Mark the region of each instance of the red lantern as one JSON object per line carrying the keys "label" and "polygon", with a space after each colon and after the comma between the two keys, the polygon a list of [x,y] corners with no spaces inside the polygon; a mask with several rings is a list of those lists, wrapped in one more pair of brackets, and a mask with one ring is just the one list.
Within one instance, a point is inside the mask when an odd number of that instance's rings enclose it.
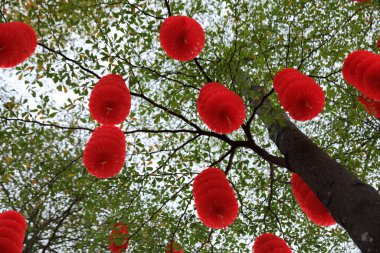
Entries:
{"label": "red lantern", "polygon": [[323,109],[325,101],[323,92],[319,85],[311,78],[292,68],[286,68],[277,73],[273,80],[274,89],[278,94],[279,101],[285,110],[289,112],[289,114],[293,119],[303,121],[309,120],[317,116]]}
{"label": "red lantern", "polygon": [[171,243],[169,243],[166,249],[165,253],[183,253],[183,248],[182,250],[180,246],[177,242],[173,240]]}
{"label": "red lantern", "polygon": [[125,120],[129,114],[131,105],[131,96],[129,91],[124,81],[121,76],[115,75],[107,75],[100,79],[92,91],[90,96],[89,105],[89,109],[91,114],[95,120],[102,124],[109,125],[113,125],[118,124]]}
{"label": "red lantern", "polygon": [[160,33],[159,37],[161,46],[168,56],[176,60],[184,61],[188,61],[193,59],[199,55],[203,49],[205,42],[205,38],[203,29],[199,23],[195,20],[189,17],[185,16],[172,16],[165,19],[160,29]]}
{"label": "red lantern", "polygon": [[320,86],[316,84],[313,80],[308,79],[304,79],[292,83],[292,85],[287,88],[282,97],[284,109],[289,112],[289,114],[293,119],[303,121],[310,120],[317,116],[323,109],[325,102],[324,94]]}
{"label": "red lantern", "polygon": [[11,68],[16,66],[24,61],[31,56],[34,52],[36,48],[37,44],[37,37],[35,31],[28,25],[24,23],[20,22],[11,22],[7,23],[0,23],[0,68]]}
{"label": "red lantern", "polygon": [[198,112],[201,118],[208,127],[212,130],[218,133],[222,134],[226,134],[231,133],[239,128],[243,124],[245,117],[245,106],[241,98],[236,94],[227,88],[222,85],[218,83],[209,83],[202,87],[197,103]]}
{"label": "red lantern", "polygon": [[335,220],[333,218],[327,209],[319,199],[317,196],[311,189],[302,179],[298,174],[294,173],[291,178],[292,190],[295,197],[302,210],[308,217],[311,221],[318,225],[325,226],[330,226],[336,224]]}
{"label": "red lantern", "polygon": [[25,219],[21,214],[16,211],[6,211],[0,214],[0,252],[15,253],[22,253],[23,243],[27,226]]}
{"label": "red lantern", "polygon": [[128,232],[127,227],[123,222],[119,222],[114,225],[114,229],[110,232],[109,248],[112,253],[120,253],[125,252],[125,251],[128,247],[129,239],[128,235],[129,231]]}
{"label": "red lantern", "polygon": [[344,79],[350,84],[360,91],[364,95],[374,100],[380,100],[380,56],[365,50],[357,50],[357,51],[350,53],[346,58],[344,62],[342,71]]}
{"label": "red lantern", "polygon": [[193,186],[193,193],[198,216],[203,223],[205,225],[211,228],[218,229],[225,228],[232,224],[238,215],[238,204],[233,190],[224,174],[221,170],[214,168],[208,168],[203,171],[195,178]]}
{"label": "red lantern", "polygon": [[120,129],[114,126],[101,126],[95,130],[89,141],[86,145],[83,156],[83,161],[85,166],[89,173],[98,178],[108,178],[117,175],[124,165],[126,152],[126,148],[124,136]]}
{"label": "red lantern", "polygon": [[354,76],[354,71],[357,65],[362,59],[362,58],[367,56],[370,55],[370,52],[363,50],[358,50],[349,54],[345,59],[343,64],[342,73],[344,78],[346,82],[356,87],[356,83],[355,85],[352,80],[353,80]]}
{"label": "red lantern", "polygon": [[364,96],[359,96],[358,99],[359,102],[364,106],[367,113],[379,119],[380,119],[380,101],[376,101],[371,99]]}
{"label": "red lantern", "polygon": [[253,247],[253,252],[256,253],[290,253],[292,252],[290,248],[284,240],[271,233],[265,233],[256,238]]}
{"label": "red lantern", "polygon": [[0,219],[3,220],[10,220],[15,222],[25,231],[27,228],[27,224],[25,219],[23,215],[16,211],[10,210],[11,211],[6,211],[2,213],[0,213]]}

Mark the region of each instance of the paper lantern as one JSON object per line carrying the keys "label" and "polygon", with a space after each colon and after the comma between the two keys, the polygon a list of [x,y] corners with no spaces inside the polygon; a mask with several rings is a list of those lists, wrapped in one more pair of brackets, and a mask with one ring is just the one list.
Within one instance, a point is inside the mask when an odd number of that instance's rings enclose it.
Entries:
{"label": "paper lantern", "polygon": [[170,243],[169,243],[166,249],[165,253],[182,253],[184,252],[183,249],[181,249],[180,245],[174,240]]}
{"label": "paper lantern", "polygon": [[359,96],[358,99],[359,102],[364,106],[366,111],[368,114],[377,118],[380,119],[380,101],[376,101],[364,96]]}
{"label": "paper lantern", "polygon": [[102,124],[109,125],[113,125],[118,124],[125,120],[129,114],[131,106],[131,96],[129,91],[124,81],[121,76],[115,75],[107,75],[100,79],[92,91],[90,96],[89,103],[89,109],[92,116],[97,121]]}
{"label": "paper lantern", "polygon": [[345,59],[342,71],[344,79],[350,84],[359,90],[363,94],[368,97],[374,100],[380,100],[380,56],[365,50],[358,50],[354,52],[349,54]]}
{"label": "paper lantern", "polygon": [[120,253],[125,252],[128,247],[129,239],[127,226],[123,223],[119,222],[114,225],[114,229],[110,232],[109,247],[110,251],[114,253]]}
{"label": "paper lantern", "polygon": [[111,126],[107,127],[103,126],[95,130],[92,136],[89,141],[86,145],[83,156],[83,161],[85,166],[89,173],[98,178],[108,178],[117,175],[122,168],[125,162],[126,149],[125,140],[122,136],[122,133],[117,133],[117,127]]}
{"label": "paper lantern", "polygon": [[0,68],[11,68],[16,66],[24,61],[31,56],[34,52],[36,48],[37,44],[37,37],[35,31],[28,25],[24,23],[20,22],[10,22],[6,23],[0,23]]}
{"label": "paper lantern", "polygon": [[172,16],[165,19],[160,29],[160,33],[159,37],[161,46],[168,56],[176,60],[183,61],[188,61],[193,59],[200,54],[204,47],[205,41],[205,37],[203,29],[199,23],[195,20],[189,17],[185,16]]}
{"label": "paper lantern", "polygon": [[237,130],[243,124],[245,117],[245,107],[244,103],[240,97],[236,94],[227,88],[220,84],[216,83],[209,83],[202,88],[197,102],[197,106],[198,112],[201,118],[208,127],[212,130],[218,133],[223,134],[227,134]]}
{"label": "paper lantern", "polygon": [[16,211],[12,210],[8,211],[7,211],[0,213],[0,220],[11,220],[17,222],[24,231],[27,229],[27,224],[25,219],[23,215]]}
{"label": "paper lantern", "polygon": [[319,85],[314,82],[311,78],[307,78],[297,81],[293,82],[285,91],[282,97],[282,104],[285,110],[289,112],[289,114],[292,118],[296,120],[303,121],[310,120],[317,116],[323,109],[325,102],[324,94],[322,90]]}
{"label": "paper lantern", "polygon": [[280,238],[273,234],[269,233],[265,233],[256,238],[253,247],[253,252],[256,253],[290,253],[292,252],[290,248],[285,241],[281,238]]}
{"label": "paper lantern", "polygon": [[216,168],[208,168],[203,171],[195,178],[193,186],[193,193],[198,216],[204,225],[216,229],[221,229],[230,226],[236,218],[238,214],[238,204],[233,190],[223,172]]}
{"label": "paper lantern", "polygon": [[303,121],[309,120],[317,116],[323,109],[325,101],[323,92],[319,85],[311,78],[292,68],[287,68],[278,72],[273,79],[274,90],[278,93],[278,98],[284,109],[289,112],[289,114],[293,119]]}
{"label": "paper lantern", "polygon": [[335,220],[333,218],[327,209],[319,199],[317,196],[311,189],[302,179],[297,173],[293,173],[291,180],[292,189],[294,196],[302,210],[312,222],[318,225],[325,226],[330,226],[336,224]]}
{"label": "paper lantern", "polygon": [[16,211],[6,211],[0,214],[0,252],[15,253],[22,253],[23,243],[27,226],[25,219],[21,214]]}
{"label": "paper lantern", "polygon": [[352,85],[355,85],[352,83],[352,79],[354,75],[354,71],[356,67],[356,66],[363,58],[364,57],[369,56],[371,53],[367,51],[363,50],[358,50],[349,54],[345,59],[343,64],[342,73],[344,78],[346,82]]}

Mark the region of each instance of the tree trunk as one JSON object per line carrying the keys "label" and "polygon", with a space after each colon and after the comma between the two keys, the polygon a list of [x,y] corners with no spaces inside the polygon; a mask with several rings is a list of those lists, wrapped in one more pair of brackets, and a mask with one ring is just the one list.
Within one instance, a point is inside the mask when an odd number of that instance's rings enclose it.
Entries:
{"label": "tree trunk", "polygon": [[[380,195],[373,187],[361,181],[341,165],[339,164],[315,144],[293,124],[285,113],[274,113],[271,109],[271,104],[269,100],[263,105],[262,109],[258,110],[258,114],[263,120],[269,132],[271,140],[273,141],[285,157],[289,169],[299,174],[303,179],[317,195],[331,213],[336,222],[342,226],[348,233],[352,239],[362,252],[375,253],[380,253]],[[252,89],[256,91],[263,89],[253,85]],[[271,116],[268,120],[268,111]]]}

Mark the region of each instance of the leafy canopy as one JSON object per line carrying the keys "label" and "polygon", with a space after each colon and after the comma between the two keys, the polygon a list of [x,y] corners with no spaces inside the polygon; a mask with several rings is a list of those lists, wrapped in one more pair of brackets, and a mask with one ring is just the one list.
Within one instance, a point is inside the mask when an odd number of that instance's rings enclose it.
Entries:
{"label": "leafy canopy", "polygon": [[[299,208],[291,192],[289,171],[272,165],[251,150],[243,148],[232,149],[226,141],[195,130],[194,125],[208,131],[197,114],[196,105],[199,90],[207,81],[194,61],[183,63],[169,59],[160,47],[158,39],[159,26],[169,14],[164,1],[70,0],[2,1],[2,12],[8,21],[18,20],[31,24],[37,31],[40,44],[36,55],[15,69],[1,71],[1,77],[5,79],[1,88],[0,137],[1,210],[14,208],[24,213],[29,223],[26,241],[26,252],[106,252],[109,233],[116,222],[125,221],[131,234],[129,252],[163,252],[170,241],[175,240],[188,252],[250,252],[254,238],[264,232],[271,232],[283,237],[296,252],[353,252],[354,247],[343,229],[338,226],[323,229],[311,223]],[[294,67],[315,79],[326,92],[326,106],[322,114],[311,122],[296,124],[331,156],[362,179],[379,189],[379,147],[379,121],[367,115],[357,101],[357,91],[343,81],[341,73],[343,59],[349,52],[359,49],[375,50],[380,22],[377,3],[354,3],[350,1],[327,1],[287,0],[265,1],[196,0],[192,1],[169,1],[172,15],[186,15],[195,18],[206,30],[206,45],[198,61],[210,78],[224,84],[244,98],[248,117],[255,111],[251,101],[260,101],[262,94],[251,91],[246,76],[269,92],[272,88],[272,76],[283,67]],[[121,127],[126,134],[127,154],[125,166],[117,177],[100,180],[89,175],[82,164],[83,147],[97,124],[88,114],[89,93],[99,77],[110,73],[122,74],[133,94],[131,114]],[[202,225],[196,214],[192,193],[191,181],[198,173],[212,164],[224,170],[230,165],[228,176],[238,196],[240,211],[238,218],[227,230],[211,230]],[[269,139],[264,123],[255,116],[250,130],[257,145],[274,155],[282,156]],[[25,85],[26,93],[13,89],[8,80],[14,75]],[[245,134],[241,129],[228,137],[233,140],[245,140]],[[275,93],[268,98],[274,105],[273,110],[281,111]],[[63,104],[55,102],[60,97],[68,98]]]}

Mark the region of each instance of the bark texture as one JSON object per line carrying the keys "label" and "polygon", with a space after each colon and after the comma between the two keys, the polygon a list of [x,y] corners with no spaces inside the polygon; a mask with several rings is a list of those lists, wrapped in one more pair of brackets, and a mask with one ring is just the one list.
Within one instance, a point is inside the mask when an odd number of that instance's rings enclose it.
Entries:
{"label": "bark texture", "polygon": [[348,233],[352,239],[362,252],[380,253],[380,196],[374,188],[363,182],[329,156],[298,129],[293,125],[288,125],[277,130],[273,136],[276,136],[275,142],[277,146],[284,155],[290,169],[299,174],[317,195],[327,208],[335,219]]}
{"label": "bark texture", "polygon": [[[275,114],[271,109],[271,105],[270,101],[266,101],[261,110],[258,110],[258,115],[262,117],[265,124],[269,132],[270,137],[285,157],[288,169],[299,174],[317,195],[330,212],[338,224],[342,226],[348,233],[357,246],[365,253],[380,253],[380,195],[373,187],[361,181],[354,175],[333,159],[304,134],[292,123],[284,112]],[[272,118],[268,119],[268,111]],[[251,87],[257,91],[257,87]]]}

